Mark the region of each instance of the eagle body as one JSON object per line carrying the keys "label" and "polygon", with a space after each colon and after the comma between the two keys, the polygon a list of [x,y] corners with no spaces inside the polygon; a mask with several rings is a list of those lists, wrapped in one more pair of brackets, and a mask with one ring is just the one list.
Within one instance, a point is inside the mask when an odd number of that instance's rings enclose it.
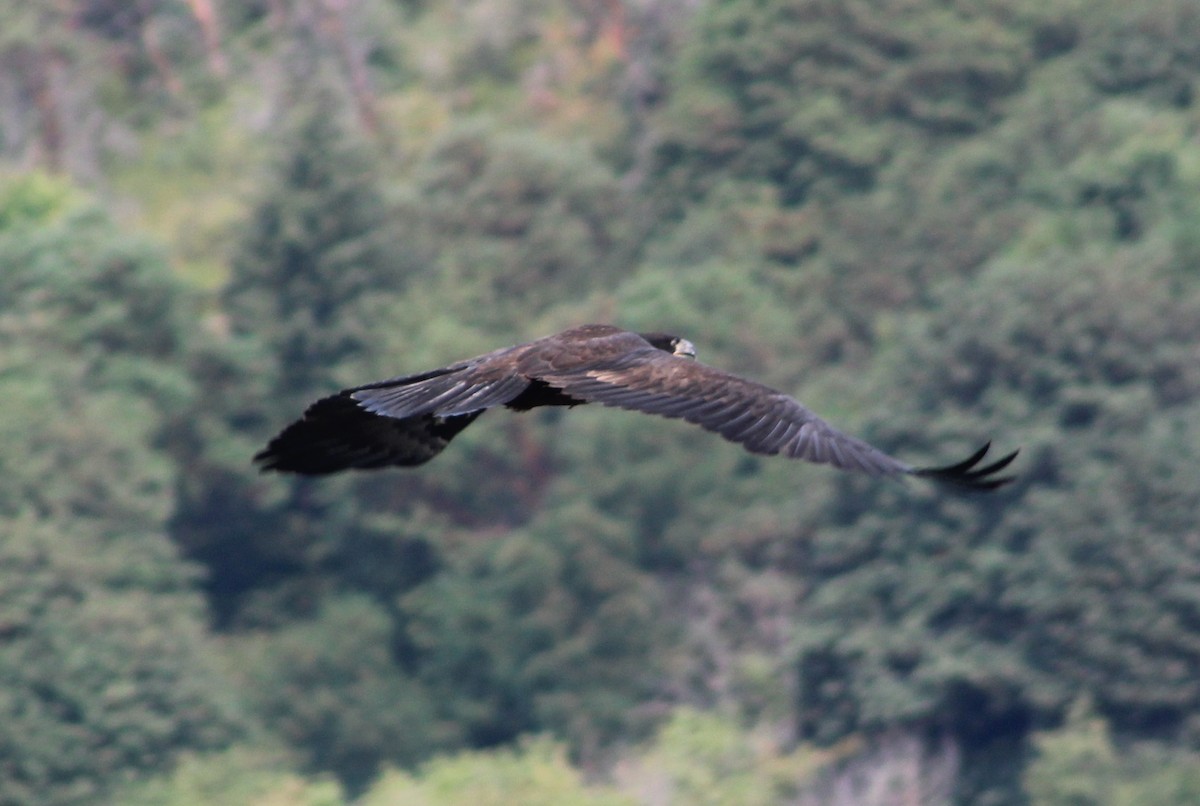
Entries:
{"label": "eagle body", "polygon": [[347,389],[313,403],[301,418],[285,428],[254,458],[262,469],[316,476],[345,470],[420,465],[436,456],[459,433],[487,409],[501,407],[522,411],[545,406],[573,406],[592,403],[686,420],[740,444],[753,453],[801,459],[876,476],[917,475],[962,488],[990,491],[1012,480],[995,476],[1014,459],[1015,453],[979,468],[988,445],[963,462],[939,468],[915,468],[829,425],[789,395],[696,361],[692,343],[667,333],[636,333],[608,325],[591,323],[520,345],[504,348],[442,368]]}

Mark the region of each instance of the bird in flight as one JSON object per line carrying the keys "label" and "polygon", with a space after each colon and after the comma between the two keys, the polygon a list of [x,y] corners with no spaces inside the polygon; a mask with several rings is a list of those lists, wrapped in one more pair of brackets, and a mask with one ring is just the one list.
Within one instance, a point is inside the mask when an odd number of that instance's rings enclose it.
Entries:
{"label": "bird in flight", "polygon": [[697,361],[692,343],[666,333],[636,333],[608,325],[579,326],[526,344],[505,348],[438,369],[363,385],[318,400],[253,458],[262,470],[317,475],[345,470],[419,466],[439,454],[454,437],[488,409],[502,406],[519,412],[543,406],[571,406],[592,403],[684,420],[716,433],[755,454],[784,456],[875,476],[920,476],[948,486],[980,491],[996,490],[1014,478],[997,475],[1015,459],[1016,451],[980,467],[990,442],[961,462],[940,467],[913,467],[830,425],[787,394]]}

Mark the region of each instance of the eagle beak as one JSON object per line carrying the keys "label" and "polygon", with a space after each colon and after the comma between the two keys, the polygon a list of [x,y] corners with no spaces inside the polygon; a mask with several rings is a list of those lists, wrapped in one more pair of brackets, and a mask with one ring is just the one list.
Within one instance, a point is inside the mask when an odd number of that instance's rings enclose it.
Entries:
{"label": "eagle beak", "polygon": [[678,338],[674,346],[673,355],[694,359],[696,355],[695,347],[691,342],[685,339]]}

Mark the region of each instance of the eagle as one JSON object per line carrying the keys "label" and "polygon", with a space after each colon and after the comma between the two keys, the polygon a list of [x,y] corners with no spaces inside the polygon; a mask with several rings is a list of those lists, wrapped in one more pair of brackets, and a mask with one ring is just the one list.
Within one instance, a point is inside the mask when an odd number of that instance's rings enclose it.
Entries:
{"label": "eagle", "polygon": [[686,420],[760,455],[778,455],[876,476],[917,476],[962,489],[990,492],[1010,482],[1015,477],[997,475],[1015,459],[1017,451],[981,466],[991,442],[960,462],[940,467],[915,467],[831,426],[795,399],[775,389],[699,362],[692,342],[668,333],[636,333],[603,323],[579,326],[524,344],[504,348],[437,369],[357,386],[317,401],[268,443],[254,458],[261,470],[310,475],[329,474],[345,470],[419,466],[437,456],[459,433],[489,409],[502,406],[519,412],[545,406],[575,406],[590,403]]}

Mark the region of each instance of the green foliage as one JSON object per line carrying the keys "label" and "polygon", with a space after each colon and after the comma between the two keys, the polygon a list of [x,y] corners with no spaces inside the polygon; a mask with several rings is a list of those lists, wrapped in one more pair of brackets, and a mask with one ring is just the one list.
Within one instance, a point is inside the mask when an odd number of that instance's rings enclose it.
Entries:
{"label": "green foliage", "polygon": [[399,214],[409,227],[408,248],[418,250],[435,282],[453,285],[453,296],[445,301],[458,318],[506,335],[512,333],[514,323],[538,317],[548,306],[576,299],[596,289],[607,289],[618,279],[634,253],[636,230],[629,196],[622,191],[614,173],[582,147],[570,147],[529,132],[509,132],[477,122],[453,128],[435,143],[428,154],[414,167],[412,182]]}
{"label": "green foliage", "polygon": [[432,760],[413,775],[390,770],[357,802],[362,806],[384,806],[401,803],[416,806],[505,806],[516,803],[538,806],[631,806],[638,801],[607,788],[585,784],[582,775],[568,763],[564,746],[548,739],[535,739],[522,742],[517,748],[483,752],[465,752]]}
{"label": "green foliage", "polygon": [[178,408],[188,403],[194,387],[178,365],[184,352],[187,297],[155,248],[121,236],[98,210],[68,203],[69,192],[50,182],[31,180],[9,187],[5,198],[16,208],[0,215],[8,224],[0,233],[0,350],[5,357],[0,392],[6,402],[0,437],[7,449],[0,456],[0,620],[0,757],[4,758],[0,800],[12,804],[97,802],[114,784],[135,774],[161,769],[182,751],[223,747],[246,728],[220,672],[213,666],[195,568],[181,562],[164,528],[174,509],[177,469],[164,448]]}
{"label": "green foliage", "polygon": [[1200,57],[1195,45],[1200,19],[1194,6],[1185,0],[1162,0],[1139,7],[1131,7],[1118,3],[1105,4],[1104,13],[1089,15],[1087,21],[1088,32],[1095,41],[1095,46],[1089,49],[1084,62],[1088,77],[1098,89],[1110,94],[1134,94],[1176,106],[1188,106],[1194,98]]}
{"label": "green foliage", "polygon": [[180,758],[169,773],[136,782],[120,789],[113,797],[113,802],[125,806],[339,806],[347,802],[336,782],[320,779],[305,779],[289,771],[283,757],[256,744],[238,744],[222,752],[202,755],[190,754]]}
{"label": "green foliage", "polygon": [[0,460],[5,484],[0,489],[0,514],[11,518],[27,512],[40,519],[84,520],[100,535],[142,534],[161,544],[156,556],[168,556],[172,550],[162,539],[162,525],[172,512],[175,470],[162,446],[178,407],[187,402],[194,388],[178,362],[185,349],[188,298],[155,248],[119,235],[104,216],[88,206],[60,215],[56,205],[44,205],[44,219],[11,226],[0,233],[0,346],[7,360],[0,378],[9,404],[2,424],[9,449]]}
{"label": "green foliage", "polygon": [[[462,610],[520,618],[520,612],[497,607],[487,586],[479,586],[454,552],[431,549],[430,537],[490,521],[521,522],[529,516],[500,482],[538,462],[535,444],[529,457],[503,449],[473,453],[469,434],[427,479],[401,491],[379,477],[343,481],[250,501],[240,532],[215,519],[216,528],[182,534],[194,555],[237,573],[270,573],[275,563],[314,569],[307,577],[292,576],[275,589],[252,577],[222,592],[221,611],[242,625],[278,626],[298,616],[314,618],[313,624],[288,628],[278,642],[258,637],[264,653],[250,658],[249,692],[258,712],[301,747],[316,768],[334,768],[349,781],[361,781],[380,759],[409,762],[460,736],[493,741],[549,725],[578,737],[614,736],[620,713],[645,692],[648,675],[627,672],[629,662],[647,647],[634,626],[649,607],[636,598],[648,585],[615,577],[593,591],[573,589],[586,582],[589,530],[568,524],[569,546],[553,550],[547,586],[550,599],[530,620],[531,637],[497,645],[506,658],[460,670],[457,652],[472,658],[495,638],[446,624],[457,617],[443,600],[458,601]],[[581,293],[611,280],[627,244],[616,180],[598,166],[580,168],[586,154],[516,137],[484,137],[484,128],[452,133],[413,169],[422,207],[401,210],[403,252],[394,246],[382,196],[363,170],[366,153],[340,144],[328,108],[318,105],[285,148],[275,185],[264,191],[253,226],[246,231],[225,299],[236,338],[248,347],[243,364],[224,353],[209,398],[222,401],[227,421],[264,425],[263,401],[298,412],[311,397],[378,374],[392,374],[432,312],[442,308],[447,321],[473,314],[480,330],[507,334],[517,308],[533,309],[573,290]],[[418,589],[392,617],[396,656],[381,639],[370,691],[358,690],[348,667],[322,668],[333,659],[300,662],[301,648],[326,630],[340,631],[337,603],[324,610],[330,586],[365,589],[386,602]],[[205,507],[228,507],[227,491],[213,487],[190,490],[185,522],[203,522]],[[368,322],[397,321],[398,326],[378,339],[397,348],[367,355]],[[436,703],[437,726],[429,716],[382,707],[393,697]],[[421,513],[422,498],[455,496],[464,503],[447,513]],[[326,687],[326,697],[298,699],[291,694],[313,684]],[[461,329],[455,327],[445,344],[468,354]],[[613,644],[611,662],[589,663],[592,652]],[[446,668],[481,680],[464,691]],[[300,674],[296,687],[281,695],[276,679]],[[537,658],[578,630],[578,645],[563,644],[551,657]],[[260,372],[259,351],[271,355],[273,366]],[[494,489],[480,480],[483,467],[498,481]],[[338,657],[362,664],[362,652],[343,652]],[[536,669],[538,663],[562,673],[562,681]],[[279,602],[298,602],[297,612],[285,614]],[[470,690],[478,690],[489,704],[471,702]],[[386,638],[388,626],[372,624],[377,637]],[[577,612],[557,606],[578,598]],[[551,612],[564,622],[540,625]]]}
{"label": "green foliage", "polygon": [[[1042,802],[1190,802],[1198,697],[1196,495],[1200,217],[1196,111],[1200,18],[1194,2],[717,0],[709,3],[380,2],[225,5],[215,28],[204,28],[205,3],[78,3],[1,7],[0,152],[14,163],[0,181],[0,522],[0,666],[13,696],[0,702],[5,784],[27,802],[97,801],[118,781],[182,764],[135,796],[177,802],[229,800],[338,801],[335,786],[285,777],[284,764],[210,752],[239,735],[244,723],[224,695],[194,588],[203,581],[232,674],[252,709],[311,771],[329,770],[362,787],[377,767],[551,730],[592,773],[650,731],[664,701],[703,704],[735,719],[680,713],[630,768],[681,801],[821,798],[846,781],[891,782],[901,769],[941,778],[914,792],[940,803],[956,779],[960,802],[1020,802],[1020,781]],[[756,458],[686,425],[593,410],[484,418],[426,469],[297,483],[254,476],[248,457],[311,399],[351,384],[442,364],[586,319],[675,330],[695,340],[705,360],[795,392],[822,415],[907,457],[936,461],[989,435],[1023,448],[1019,484],[992,500],[963,499]],[[601,801],[551,743],[458,758],[387,781],[433,803],[471,797],[469,778],[505,780],[487,792],[542,792]],[[812,741],[867,748],[796,793],[802,764],[741,724],[791,724]],[[39,160],[105,189],[117,215],[167,234],[167,250],[122,234],[65,179],[13,172]],[[1038,756],[1022,778],[1033,725],[1053,724],[1082,692],[1098,713],[1035,739]],[[207,298],[183,289],[172,273],[219,290]]]}
{"label": "green foliage", "polygon": [[[1171,263],[1151,244],[1103,255],[1045,257],[1058,271],[1036,270],[1021,262],[999,263],[971,283],[945,287],[941,315],[893,336],[884,383],[919,390],[906,404],[887,407],[884,444],[910,445],[907,454],[995,429],[994,422],[1022,423],[1023,479],[1014,491],[991,502],[935,498],[905,501],[902,508],[884,487],[833,514],[846,525],[823,533],[810,560],[816,585],[804,612],[810,626],[802,629],[802,717],[809,736],[829,737],[870,726],[935,718],[982,743],[1021,733],[1030,719],[1049,719],[1083,690],[1123,728],[1168,736],[1179,730],[1198,693],[1188,669],[1200,660],[1188,623],[1196,603],[1191,577],[1198,559],[1195,531],[1187,513],[1198,503],[1188,467],[1197,440],[1195,351],[1200,344],[1195,293],[1174,292],[1165,275]],[[932,411],[939,415],[936,431],[923,425]]]}
{"label": "green foliage", "polygon": [[[231,279],[220,298],[221,314],[213,335],[192,355],[192,371],[203,383],[204,403],[191,412],[187,428],[192,450],[188,461],[202,470],[186,481],[176,537],[190,553],[215,568],[215,604],[222,619],[233,620],[248,608],[240,597],[248,589],[262,588],[276,602],[297,598],[318,605],[314,577],[284,579],[284,592],[270,590],[280,579],[274,570],[309,568],[354,540],[354,533],[339,538],[359,514],[342,490],[300,506],[301,492],[253,483],[249,459],[278,422],[279,412],[299,412],[311,399],[348,384],[352,362],[365,352],[373,337],[369,314],[380,299],[400,292],[407,280],[407,267],[388,218],[388,207],[374,173],[372,148],[348,135],[339,101],[318,83],[279,143],[278,160],[254,205],[251,220],[237,233]],[[289,503],[309,513],[308,526],[294,530],[287,524]],[[273,623],[287,622],[292,614],[274,613]],[[225,516],[232,510],[240,514],[233,522]]]}
{"label": "green foliage", "polygon": [[119,194],[136,198],[135,225],[170,243],[175,271],[184,279],[206,290],[220,289],[229,279],[229,262],[233,251],[229,233],[246,215],[271,145],[252,134],[237,120],[233,103],[204,110],[182,131],[146,133],[136,156],[124,155],[108,170]]}
{"label": "green foliage", "polygon": [[67,182],[43,173],[30,173],[0,178],[0,210],[3,216],[0,220],[0,232],[9,232],[21,226],[37,226],[47,224],[56,216],[67,212],[81,202],[72,186]]}
{"label": "green foliage", "polygon": [[863,191],[874,185],[882,171],[910,143],[924,135],[960,134],[979,130],[997,120],[1003,100],[1021,86],[1039,21],[1035,15],[1012,13],[1019,4],[919,4],[884,2],[867,5],[828,4],[813,0],[776,0],[768,3],[714,2],[705,7],[696,20],[696,29],[682,52],[675,81],[680,86],[663,121],[659,173],[675,193],[707,193],[717,182],[728,178],[773,184],[785,205],[799,205],[815,194]]}
{"label": "green foliage", "polygon": [[1184,806],[1200,799],[1200,757],[1188,752],[1165,753],[1159,748],[1118,746],[1114,741],[1108,724],[1094,714],[1086,699],[1081,699],[1072,706],[1064,725],[1056,730],[1036,734],[1033,741],[1037,754],[1022,776],[1032,806]]}
{"label": "green foliage", "polygon": [[676,711],[642,752],[623,761],[616,767],[622,788],[647,795],[656,792],[655,802],[671,806],[752,806],[794,801],[831,759],[830,755],[802,748],[786,753],[765,735],[756,735],[725,718],[684,708]]}
{"label": "green foliage", "polygon": [[405,676],[395,665],[391,650],[391,626],[386,613],[363,597],[343,597],[332,601],[309,620],[268,633],[249,632],[231,640],[227,656],[231,674],[241,681],[251,710],[291,746],[304,749],[308,769],[334,770],[352,784],[362,784],[375,774],[379,761],[410,762],[426,756],[456,736],[435,719],[436,702],[424,685]]}
{"label": "green foliage", "polygon": [[297,402],[328,387],[338,366],[370,345],[370,335],[356,314],[366,298],[402,289],[410,268],[393,239],[384,198],[376,182],[369,146],[352,138],[342,119],[344,112],[336,98],[319,85],[312,90],[312,102],[296,112],[295,122],[280,145],[279,161],[238,239],[239,246],[232,262],[232,277],[223,298],[235,334],[257,338],[270,347],[280,367],[280,377],[270,379],[279,400]]}
{"label": "green foliage", "polygon": [[[1178,707],[1193,696],[1178,671],[1190,665],[1188,491],[1182,490],[1195,387],[1186,357],[1195,347],[1186,277],[1194,261],[1193,128],[1187,108],[1088,79],[1104,26],[1063,5],[998,2],[982,6],[886,3],[834,9],[826,4],[714,4],[705,8],[674,73],[669,101],[655,124],[659,144],[645,197],[669,196],[666,217],[644,248],[613,175],[585,152],[481,123],[453,126],[415,161],[399,200],[410,265],[403,291],[348,304],[367,321],[389,321],[370,360],[345,350],[330,381],[355,382],[363,360],[383,374],[430,366],[557,326],[610,303],[628,323],[698,333],[706,358],[792,390],[841,425],[855,426],[873,396],[888,402],[866,434],[920,458],[1008,423],[1024,423],[1025,475],[1047,486],[1016,490],[1026,504],[1015,513],[848,479],[831,505],[828,475],[761,462],[684,428],[593,412],[476,426],[437,464],[399,484],[378,480],[325,484],[304,493],[305,524],[275,522],[263,532],[293,538],[311,524],[310,550],[340,570],[337,579],[397,602],[396,643],[406,671],[436,691],[440,716],[471,742],[491,742],[548,726],[590,746],[638,722],[623,715],[652,689],[627,671],[640,650],[626,622],[581,617],[594,599],[579,546],[601,540],[615,579],[629,584],[618,613],[663,605],[670,621],[642,663],[694,698],[780,719],[798,686],[801,728],[820,741],[911,722],[932,722],[962,740],[969,765],[988,758],[1009,778],[1031,721],[1052,718],[1083,685],[1123,730],[1185,731]],[[257,592],[254,610],[280,620],[281,603],[313,599]],[[379,557],[411,561],[414,573],[368,570]],[[1165,601],[1151,580],[1168,579],[1176,600]],[[797,660],[801,677],[773,684]],[[498,525],[486,544],[468,535]],[[320,590],[312,575],[296,589]]]}
{"label": "green foliage", "polygon": [[[117,548],[87,521],[4,518],[5,539],[0,547],[0,620],[4,625],[4,639],[0,646],[0,674],[4,696],[0,701],[0,745],[6,769],[0,799],[13,804],[59,804],[96,802],[110,786],[134,773],[163,768],[180,749],[204,750],[224,745],[239,733],[240,720],[226,690],[227,683],[210,662],[211,640],[204,635],[200,601],[185,579],[172,578],[178,571],[161,535],[157,545],[130,535]],[[158,550],[159,557],[141,555],[138,549]]]}
{"label": "green foliage", "polygon": [[488,744],[513,738],[518,733],[550,728],[592,750],[632,723],[631,712],[650,692],[656,673],[652,649],[661,632],[654,619],[655,597],[650,578],[636,568],[633,542],[612,519],[581,509],[558,511],[528,527],[482,541],[470,538],[446,553],[446,566],[436,576],[404,597],[400,604],[417,656],[418,676],[427,683],[439,710],[473,741]]}

